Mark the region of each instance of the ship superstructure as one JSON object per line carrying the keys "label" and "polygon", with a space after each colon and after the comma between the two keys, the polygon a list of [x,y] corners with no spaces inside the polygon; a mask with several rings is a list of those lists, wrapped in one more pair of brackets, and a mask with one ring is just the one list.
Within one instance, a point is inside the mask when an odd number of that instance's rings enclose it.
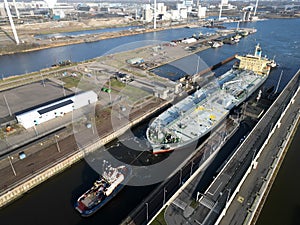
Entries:
{"label": "ship superstructure", "polygon": [[228,115],[232,109],[240,104],[244,101],[260,87],[267,78],[270,71],[269,60],[261,57],[261,48],[257,44],[254,55],[236,56],[240,61],[238,68],[230,70],[216,79],[204,86],[193,94],[180,101],[158,116],[150,125],[147,130],[147,138],[153,149],[154,154],[171,151],[196,141],[216,128]]}
{"label": "ship superstructure", "polygon": [[75,204],[75,208],[79,211],[81,215],[85,217],[93,214],[103,206],[117,194],[124,186],[128,180],[130,176],[131,172],[130,168],[124,166],[114,167],[110,165],[107,161],[104,161],[104,166],[105,168],[103,174],[94,182],[93,186],[78,198]]}
{"label": "ship superstructure", "polygon": [[261,75],[268,75],[270,71],[270,64],[275,61],[262,56],[262,50],[259,44],[256,45],[254,55],[250,54],[248,54],[244,56],[238,56],[237,54],[236,58],[240,60],[239,64],[238,69],[243,70],[249,70]]}

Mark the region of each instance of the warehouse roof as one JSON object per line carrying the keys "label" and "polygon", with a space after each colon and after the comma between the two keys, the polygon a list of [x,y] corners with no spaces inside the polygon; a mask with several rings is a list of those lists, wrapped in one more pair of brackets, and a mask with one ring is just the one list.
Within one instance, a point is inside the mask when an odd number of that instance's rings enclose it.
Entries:
{"label": "warehouse roof", "polygon": [[73,103],[73,100],[69,99],[69,100],[56,104],[40,110],[38,110],[38,112],[41,116],[43,114],[54,110],[65,106]]}

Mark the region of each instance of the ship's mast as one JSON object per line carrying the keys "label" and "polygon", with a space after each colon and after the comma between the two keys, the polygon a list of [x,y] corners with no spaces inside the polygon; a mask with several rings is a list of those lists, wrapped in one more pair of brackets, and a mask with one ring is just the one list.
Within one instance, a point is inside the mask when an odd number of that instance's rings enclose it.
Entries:
{"label": "ship's mast", "polygon": [[257,44],[255,50],[254,56],[261,58],[261,52],[262,54],[261,48],[259,44]]}

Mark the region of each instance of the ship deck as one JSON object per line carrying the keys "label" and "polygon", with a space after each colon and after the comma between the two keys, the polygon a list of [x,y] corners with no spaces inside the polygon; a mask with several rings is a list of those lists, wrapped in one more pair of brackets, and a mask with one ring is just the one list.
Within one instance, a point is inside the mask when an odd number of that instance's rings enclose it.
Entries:
{"label": "ship deck", "polygon": [[[163,139],[165,134],[170,134],[180,139],[180,142],[186,142],[197,138],[200,136],[204,135],[213,127],[228,115],[230,107],[236,100],[233,96],[218,87],[211,86],[204,89],[199,90],[192,95],[188,97],[160,115],[159,119],[153,122],[152,127],[156,127],[163,132],[158,132],[157,141]],[[155,142],[155,138],[153,135],[152,138]]]}
{"label": "ship deck", "polygon": [[224,119],[228,115],[230,110],[239,104],[255,91],[266,78],[250,71],[230,70],[215,80],[217,82],[211,82],[202,88],[162,113],[157,119],[153,121],[149,128],[152,130],[148,132],[148,139],[154,144],[162,144],[164,139],[169,138],[168,143],[185,143],[203,136]]}

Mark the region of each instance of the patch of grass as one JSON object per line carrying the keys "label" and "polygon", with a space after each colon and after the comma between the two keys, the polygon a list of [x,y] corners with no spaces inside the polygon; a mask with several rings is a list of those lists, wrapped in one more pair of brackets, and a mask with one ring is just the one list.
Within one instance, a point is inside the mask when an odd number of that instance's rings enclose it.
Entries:
{"label": "patch of grass", "polygon": [[145,98],[145,97],[150,95],[150,93],[141,89],[128,85],[122,90],[122,93],[126,96],[128,96],[129,100],[133,102],[135,102]]}
{"label": "patch of grass", "polygon": [[167,225],[166,220],[165,222],[164,216],[166,208],[167,207],[165,207],[152,222],[150,225]]}
{"label": "patch of grass", "polygon": [[[150,95],[150,93],[141,89],[128,85],[119,81],[115,79],[111,79],[111,87],[116,89],[118,90],[114,90],[113,88],[112,92],[120,94],[128,97],[128,99],[132,102],[140,101],[143,102],[146,97]],[[105,86],[106,87],[108,88],[108,81]]]}
{"label": "patch of grass", "polygon": [[191,203],[190,204],[191,207],[195,209],[198,207],[199,203],[195,200],[193,199]]}
{"label": "patch of grass", "polygon": [[123,88],[127,85],[121,82],[116,79],[111,79],[111,87],[122,88]]}
{"label": "patch of grass", "polygon": [[74,77],[70,76],[66,76],[59,79],[64,82],[65,82],[65,83],[64,87],[67,88],[77,87],[79,82],[80,82],[81,78],[81,76]]}

